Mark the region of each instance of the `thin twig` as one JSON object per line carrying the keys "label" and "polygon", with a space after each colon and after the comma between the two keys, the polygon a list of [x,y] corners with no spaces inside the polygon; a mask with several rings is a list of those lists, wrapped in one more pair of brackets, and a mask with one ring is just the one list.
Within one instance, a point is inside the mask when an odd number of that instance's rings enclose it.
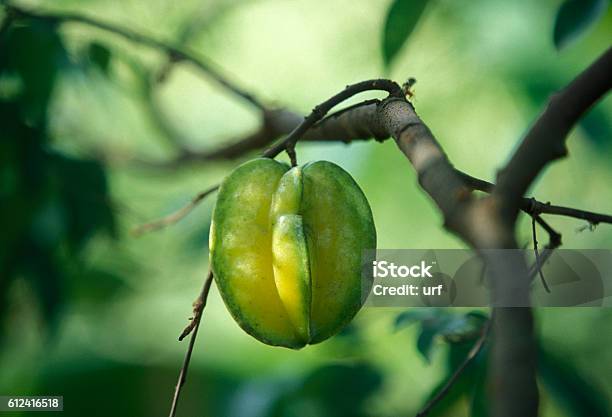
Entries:
{"label": "thin twig", "polygon": [[207,277],[205,281],[201,292],[198,298],[194,303],[194,316],[189,326],[191,334],[190,340],[179,375],[172,402],[171,408],[169,413],[169,417],[173,417],[175,416],[182,387],[185,383],[189,366],[203,311],[207,301],[213,279],[213,275],[212,270],[209,270]]}
{"label": "thin twig", "polygon": [[262,156],[272,158],[276,156],[284,150],[288,150],[292,159],[292,163],[294,157],[291,153],[296,143],[307,130],[323,118],[332,108],[351,97],[362,92],[376,90],[387,91],[391,96],[404,97],[404,92],[398,84],[390,80],[382,79],[375,79],[357,83],[346,87],[343,91],[333,96],[324,102],[316,106],[312,111],[288,136],[278,143],[267,150]]}
{"label": "thin twig", "polygon": [[266,106],[252,95],[240,87],[229,81],[223,76],[217,66],[209,61],[207,62],[191,53],[170,44],[139,33],[132,30],[86,16],[73,13],[68,13],[34,12],[13,4],[5,4],[6,10],[13,13],[18,17],[59,23],[66,22],[74,22],[97,28],[102,30],[116,34],[124,38],[148,47],[161,50],[175,62],[180,61],[185,61],[192,64],[206,74],[213,80],[228,91],[237,96],[245,100],[252,105],[262,111],[266,110]]}
{"label": "thin twig", "polygon": [[193,303],[193,316],[189,318],[189,323],[183,330],[179,336],[177,341],[182,341],[186,337],[196,328],[200,321],[204,307],[205,307],[207,295],[211,285],[212,279],[212,272],[209,271],[209,273],[203,287],[201,293],[198,297]]}
{"label": "thin twig", "polygon": [[[572,217],[583,218],[588,215],[592,215],[600,217],[606,217],[606,215],[599,214],[581,210],[565,208],[564,213],[558,212],[547,212],[551,208],[560,208],[560,206],[552,206],[548,203],[542,203],[533,198],[522,198],[520,209],[532,217],[532,229],[534,244],[534,250],[536,259],[534,264],[529,269],[528,275],[531,280],[538,272],[546,292],[551,293],[550,289],[543,275],[541,268],[555,249],[561,245],[561,235],[540,216],[539,213],[566,215]],[[489,182],[471,176],[458,170],[456,171],[466,183],[471,187],[477,190],[489,193],[493,192],[495,185]],[[537,244],[538,245],[535,227],[535,223],[541,226],[549,234],[549,242],[546,246],[544,252],[540,255]],[[575,217],[570,214],[577,214]]]}
{"label": "thin twig", "polygon": [[[549,203],[544,203],[532,198],[522,197],[520,203],[520,209],[526,213],[531,215],[531,213],[557,215],[582,219],[594,224],[605,223],[612,224],[612,215],[598,213],[590,211],[561,206],[553,205]],[[458,170],[455,170],[467,185],[476,190],[488,193],[492,193],[495,187],[495,185],[487,181],[477,178]]]}
{"label": "thin twig", "polygon": [[479,337],[474,344],[463,361],[440,390],[436,394],[416,415],[416,417],[423,417],[427,415],[435,405],[445,397],[459,377],[478,355],[484,346],[490,330],[493,317],[491,317],[483,326]]}
{"label": "thin twig", "polygon": [[559,233],[551,226],[538,214],[534,214],[535,221],[548,233],[549,237],[549,242],[546,247],[554,249],[562,245],[562,235]]}
{"label": "thin twig", "polygon": [[535,265],[539,274],[542,283],[547,293],[551,293],[550,289],[544,277],[541,266],[539,250],[538,249],[538,245],[536,229],[536,219],[537,215],[532,215],[532,226],[533,242],[535,257]]}
{"label": "thin twig", "polygon": [[561,235],[557,232],[540,217],[536,215],[534,218],[538,224],[546,230],[549,234],[549,240],[548,244],[544,247],[544,251],[540,253],[536,262],[529,267],[528,276],[531,281],[540,270],[541,266],[545,264],[554,251],[556,249],[561,246],[562,242]]}
{"label": "thin twig", "polygon": [[589,211],[560,206],[553,205],[546,203],[537,202],[536,210],[537,210],[541,213],[571,217],[585,220],[593,224],[605,223],[612,224],[612,216],[610,215],[597,213]]}
{"label": "thin twig", "polygon": [[218,184],[199,193],[195,196],[192,199],[188,204],[176,211],[168,215],[161,218],[134,228],[130,233],[134,236],[140,236],[146,233],[161,229],[176,223],[188,215],[204,198],[218,189],[220,185]]}

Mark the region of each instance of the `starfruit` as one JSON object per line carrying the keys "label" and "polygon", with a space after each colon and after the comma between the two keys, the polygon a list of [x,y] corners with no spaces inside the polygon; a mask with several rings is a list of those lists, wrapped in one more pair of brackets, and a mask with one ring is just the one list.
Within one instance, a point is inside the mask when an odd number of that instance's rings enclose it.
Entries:
{"label": "starfruit", "polygon": [[219,190],[211,227],[210,240],[211,265],[217,286],[226,305],[235,320],[246,332],[266,344],[297,349],[306,345],[320,342],[339,332],[354,316],[362,306],[361,262],[363,250],[376,248],[376,233],[370,207],[361,189],[347,172],[331,162],[318,161],[291,168],[286,164],[267,158],[259,158],[245,163],[234,170],[223,182]]}

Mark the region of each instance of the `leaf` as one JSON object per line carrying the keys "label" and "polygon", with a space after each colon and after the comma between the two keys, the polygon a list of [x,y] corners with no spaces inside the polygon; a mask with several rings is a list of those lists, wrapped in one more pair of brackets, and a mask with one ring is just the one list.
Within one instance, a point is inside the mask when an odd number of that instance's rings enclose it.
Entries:
{"label": "leaf", "polygon": [[66,300],[64,296],[62,280],[62,271],[61,266],[52,254],[34,243],[30,242],[24,249],[21,258],[21,272],[28,280],[39,304],[42,309],[41,317],[45,324],[52,333],[56,331],[59,324],[59,315],[65,306]]}
{"label": "leaf", "polygon": [[383,32],[382,49],[384,66],[388,68],[393,60],[412,32],[417,24],[427,4],[427,0],[394,0],[388,10]]}
{"label": "leaf", "polygon": [[538,357],[538,371],[541,381],[556,402],[560,404],[568,416],[610,417],[605,399],[607,395],[591,382],[569,361],[567,356],[562,357],[556,353],[540,346]]}
{"label": "leaf", "polygon": [[473,310],[465,314],[467,316],[479,321],[484,322],[489,319],[489,316],[485,313],[481,311],[477,310]]}
{"label": "leaf", "polygon": [[608,0],[566,0],[559,8],[556,16],[553,37],[555,47],[559,50],[563,48],[578,38],[603,15],[608,6]]}
{"label": "leaf", "polygon": [[435,318],[437,314],[435,310],[427,308],[420,308],[403,312],[398,315],[394,323],[394,330],[396,331],[409,326],[414,323]]}
{"label": "leaf", "polygon": [[47,108],[53,89],[58,71],[67,61],[66,53],[60,38],[56,31],[54,26],[41,22],[32,22],[27,26],[19,26],[13,25],[0,40],[0,76],[4,73],[15,73],[21,81],[22,88],[19,96],[19,106],[21,115],[25,117],[30,125],[39,126],[44,126],[46,122]]}
{"label": "leaf", "polygon": [[452,312],[450,310],[434,308],[420,308],[418,309],[413,309],[403,312],[396,317],[394,324],[394,330],[396,331],[409,326],[415,323],[420,323],[420,332],[417,341],[417,349],[429,363],[434,344],[433,343],[436,336],[442,336],[445,341],[452,344],[461,344],[475,340],[481,333],[482,327],[488,318],[485,313],[475,310],[464,314]]}
{"label": "leaf", "polygon": [[112,236],[116,236],[116,228],[105,168],[96,160],[77,159],[56,152],[49,155],[53,163],[55,178],[68,219],[68,236],[71,249],[79,250],[96,231],[103,230]]}
{"label": "leaf", "polygon": [[99,308],[108,304],[109,300],[124,291],[125,292],[128,288],[123,277],[111,270],[88,265],[83,268],[78,268],[72,273],[67,275],[71,299],[75,302],[90,306]]}
{"label": "leaf", "polygon": [[428,363],[430,362],[433,344],[437,331],[435,328],[423,326],[420,334],[417,340],[417,349]]}
{"label": "leaf", "polygon": [[461,343],[475,339],[481,334],[481,330],[487,319],[487,316],[483,313],[477,311],[473,311],[465,314],[454,314],[450,313],[447,315],[442,317],[436,325],[435,331],[444,338],[448,343]]}
{"label": "leaf", "polygon": [[92,64],[104,73],[108,75],[108,72],[111,59],[111,53],[109,49],[105,46],[101,44],[96,42],[92,42],[89,46],[87,52],[88,57],[91,64]]}
{"label": "leaf", "polygon": [[580,125],[588,140],[601,151],[607,151],[612,144],[612,123],[609,122],[609,113],[600,106],[596,106],[589,111],[580,121]]}
{"label": "leaf", "polygon": [[445,317],[448,313],[444,310],[428,308],[420,308],[403,312],[397,316],[394,325],[394,331],[410,326],[415,323],[420,323],[420,332],[417,341],[417,349],[428,363],[430,361],[430,356],[433,346],[433,342],[440,329],[441,324],[446,321]]}
{"label": "leaf", "polygon": [[476,339],[481,334],[481,330],[487,319],[486,314],[477,311],[473,311],[463,315],[458,315],[450,316],[443,325],[440,326],[439,333],[447,342],[454,343],[459,343]]}

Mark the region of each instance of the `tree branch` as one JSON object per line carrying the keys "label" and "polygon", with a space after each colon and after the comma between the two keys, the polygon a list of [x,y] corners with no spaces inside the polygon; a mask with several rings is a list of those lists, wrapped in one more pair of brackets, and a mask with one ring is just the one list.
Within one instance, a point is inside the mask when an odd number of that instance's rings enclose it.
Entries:
{"label": "tree branch", "polygon": [[109,23],[100,21],[90,17],[73,13],[34,12],[13,4],[5,4],[6,9],[12,13],[15,17],[22,18],[39,20],[57,23],[71,22],[78,23],[97,28],[120,36],[131,41],[163,52],[175,62],[180,61],[189,62],[230,93],[242,99],[262,111],[266,109],[263,103],[242,88],[227,80],[215,64],[197,57],[192,53],[181,49],[166,42],[160,41],[132,30]]}
{"label": "tree branch", "polygon": [[[492,298],[503,305],[511,300],[516,305],[529,306],[529,279],[525,259],[516,251],[487,251],[487,249],[516,249],[517,245],[512,230],[502,218],[496,202],[491,196],[476,199],[469,188],[454,168],[429,130],[418,117],[410,104],[399,99],[387,99],[379,107],[383,124],[393,136],[399,148],[409,159],[418,175],[420,185],[432,198],[444,216],[445,226],[482,254],[492,278]],[[535,377],[535,346],[533,338],[533,317],[530,309],[520,308],[501,308],[495,310],[494,346],[506,343],[506,349],[493,351],[493,369],[495,416],[512,416],[533,417],[537,415],[538,395]]]}
{"label": "tree branch", "polygon": [[240,138],[228,141],[229,143],[209,151],[195,151],[183,148],[178,156],[169,160],[159,161],[141,160],[136,162],[144,168],[163,169],[173,170],[198,163],[227,160],[233,160],[244,156],[254,151],[263,149],[268,145],[281,136],[290,132],[304,119],[297,114],[284,109],[273,109],[262,112],[262,123],[256,130]]}
{"label": "tree branch", "polygon": [[[369,80],[349,86],[323,103],[315,107],[311,115],[305,118],[303,122],[294,128],[288,137],[263,153],[262,156],[273,158],[284,149],[291,151],[297,141],[312,127],[325,116],[328,111],[336,105],[350,97],[363,91],[376,90],[388,91],[391,97],[404,96],[401,87],[392,81],[386,80]],[[189,204],[169,215],[157,220],[136,227],[132,232],[136,237],[148,232],[158,230],[179,221],[191,212],[207,195],[218,189],[219,185],[215,186],[196,195]],[[364,117],[358,104],[347,109],[353,112],[341,111],[329,120],[334,120],[330,129],[334,130],[334,126],[346,126],[346,122],[356,117],[364,120],[356,125],[359,129],[355,129],[350,133],[367,134],[377,137],[384,137],[380,124],[374,123],[377,119]],[[218,158],[222,156],[229,157],[244,152],[252,146],[255,141],[264,140],[269,136],[262,134],[256,135],[212,153],[210,155]],[[280,111],[285,118],[291,118],[291,113]],[[324,131],[325,127],[320,126],[314,131]],[[368,122],[376,124],[373,126],[365,126]],[[294,152],[292,162],[296,163]],[[372,104],[366,101],[366,105]]]}
{"label": "tree branch", "polygon": [[[515,222],[524,194],[533,181],[547,164],[566,155],[565,139],[570,130],[586,110],[612,87],[612,49],[609,49],[564,89],[552,97],[547,107],[527,134],[505,168],[499,172],[496,186],[491,197],[495,214],[505,229],[514,233]],[[535,343],[533,339],[533,316],[530,308],[497,308],[496,312],[495,329],[495,342],[493,346],[490,378],[495,384],[493,388],[495,400],[492,404],[492,412],[495,417],[536,416],[538,411],[538,394],[535,379]],[[520,264],[518,271],[514,271],[514,280],[520,279],[516,290],[528,297],[529,292],[524,279],[529,282],[534,271],[524,271],[524,265]],[[500,287],[497,291],[503,294],[512,290],[512,275],[504,279],[496,279],[494,284]],[[499,266],[505,260],[499,259]]]}
{"label": "tree branch", "polygon": [[[273,158],[285,149],[291,154],[296,143],[308,130],[325,116],[332,108],[351,97],[359,93],[367,91],[378,90],[387,91],[391,97],[400,97],[404,98],[404,92],[398,84],[392,81],[384,79],[375,79],[361,82],[348,86],[342,91],[315,107],[309,115],[283,140],[270,148],[263,153],[263,157]],[[292,157],[292,164],[295,165],[294,161]]]}
{"label": "tree branch", "polygon": [[597,213],[589,211],[561,206],[553,205],[536,201],[532,201],[533,206],[532,211],[538,213],[556,215],[570,217],[585,220],[592,224],[596,225],[602,223],[612,224],[612,216],[605,214]]}
{"label": "tree branch", "polygon": [[[324,142],[342,141],[347,144],[357,140],[371,140],[384,141],[390,137],[390,133],[382,123],[379,108],[383,102],[375,99],[356,104],[331,114],[317,122],[304,133],[299,141]],[[207,161],[230,160],[241,157],[270,143],[277,137],[295,130],[304,118],[293,112],[283,109],[264,112],[264,123],[257,131],[243,138],[208,152],[188,152],[177,158],[167,161],[152,162],[150,161],[142,162],[147,168],[175,169],[188,163],[196,163]],[[546,230],[554,247],[559,247],[562,237],[542,219],[540,214],[548,214],[572,217],[585,220],[592,224],[605,223],[612,223],[612,216],[588,211],[544,203],[532,198],[521,198],[521,210],[531,216],[535,216],[536,222]],[[175,223],[184,217],[201,201],[198,197],[207,190],[193,197],[195,201],[178,211],[183,214],[176,217],[176,213],[169,215],[169,220],[162,219],[137,227],[132,233],[138,236],[150,231],[154,231]],[[471,189],[489,193],[493,192],[495,185],[489,182],[474,177],[455,169],[456,176]]]}
{"label": "tree branch", "polygon": [[[592,224],[607,223],[612,225],[612,216],[585,210],[577,209],[540,202],[534,198],[521,197],[520,202],[519,209],[530,215],[545,214],[564,216],[585,220]],[[476,190],[488,193],[494,192],[495,185],[489,182],[471,176],[461,171],[457,171],[463,180],[471,187]]]}
{"label": "tree branch", "polygon": [[612,87],[612,48],[610,48],[568,85],[550,98],[548,105],[533,125],[508,163],[498,174],[496,192],[504,206],[504,210],[514,219],[518,210],[521,198],[535,179],[547,164],[565,156],[567,152],[565,141],[568,134],[579,119],[591,106],[608,92]]}
{"label": "tree branch", "polygon": [[[165,169],[172,170],[198,163],[216,161],[237,159],[251,152],[264,148],[283,135],[289,134],[304,121],[304,117],[287,109],[275,109],[263,112],[262,124],[254,131],[241,138],[228,141],[229,143],[209,151],[192,151],[184,149],[177,157],[164,161],[138,161],[144,168]],[[388,133],[380,126],[376,108],[381,100],[369,100],[334,113],[317,122],[304,133],[300,141],[324,142],[339,141],[347,143],[357,140],[369,140],[373,138],[380,142],[389,138]]]}
{"label": "tree branch", "polygon": [[[534,236],[534,251],[536,251],[536,262],[529,269],[529,277],[532,278],[539,271],[544,287],[548,292],[548,287],[542,275],[540,268],[546,261],[551,254],[553,250],[561,246],[562,240],[562,236],[539,215],[543,213],[567,215],[570,217],[598,219],[605,221],[606,217],[612,217],[606,215],[580,210],[557,206],[552,206],[548,203],[542,203],[533,198],[524,198],[523,196],[520,209],[532,217],[532,232]],[[494,184],[488,182],[471,176],[460,171],[457,171],[467,184],[475,190],[492,193],[494,189]],[[549,234],[549,242],[545,247],[545,251],[541,254],[537,252],[537,243],[534,226],[536,222],[540,226]],[[556,209],[564,209],[562,213]]]}

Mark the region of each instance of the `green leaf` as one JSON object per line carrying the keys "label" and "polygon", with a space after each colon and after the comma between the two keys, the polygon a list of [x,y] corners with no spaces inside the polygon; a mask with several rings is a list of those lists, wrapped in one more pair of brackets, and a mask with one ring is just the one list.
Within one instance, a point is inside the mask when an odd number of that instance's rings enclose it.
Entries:
{"label": "green leaf", "polygon": [[54,255],[47,250],[29,241],[21,257],[21,268],[20,272],[26,277],[41,308],[42,312],[41,317],[51,334],[55,332],[59,323],[59,316],[65,305],[66,301],[64,294],[62,280],[62,267]]}
{"label": "green leaf", "polygon": [[488,314],[478,310],[473,310],[467,313],[466,312],[466,316],[474,319],[483,322],[489,319],[489,318]]}
{"label": "green leaf", "polygon": [[553,37],[555,47],[559,50],[566,46],[575,40],[581,35],[603,15],[608,6],[608,0],[566,0],[559,8],[556,16]]}
{"label": "green leaf", "polygon": [[68,225],[68,236],[71,249],[78,250],[92,237],[95,232],[102,230],[114,237],[116,233],[116,228],[105,168],[99,162],[94,160],[78,159],[56,152],[48,154],[52,160],[53,172],[60,196],[69,220]]}
{"label": "green leaf", "polygon": [[87,265],[83,268],[72,268],[76,270],[70,274],[66,274],[68,281],[71,299],[76,302],[85,305],[100,308],[107,304],[111,298],[116,296],[128,289],[125,279],[114,271],[107,269]]}
{"label": "green leaf", "polygon": [[388,67],[415,28],[427,4],[427,0],[394,0],[388,10],[383,32],[382,49],[384,65]]}
{"label": "green leaf", "polygon": [[437,333],[437,329],[433,328],[434,327],[423,326],[420,334],[417,340],[417,349],[428,363],[430,362],[431,358],[431,354],[435,337]]}
{"label": "green leaf", "polygon": [[21,115],[31,125],[39,127],[46,125],[47,108],[59,69],[67,63],[66,53],[60,38],[53,25],[42,22],[32,22],[26,26],[12,25],[0,40],[0,75],[7,74],[15,74],[21,82],[21,89],[18,100],[18,104]]}
{"label": "green leaf", "polygon": [[88,47],[87,54],[89,61],[103,73],[108,74],[109,67],[111,59],[111,53],[109,49],[105,46],[101,44],[96,42],[92,42]]}
{"label": "green leaf", "polygon": [[609,122],[609,113],[601,106],[596,106],[589,111],[580,121],[580,126],[585,134],[587,139],[600,151],[607,151],[612,145],[612,123]]}
{"label": "green leaf", "polygon": [[420,308],[418,309],[414,309],[400,313],[396,318],[394,325],[394,330],[396,331],[409,326],[415,323],[433,319],[437,316],[436,310],[425,308]]}
{"label": "green leaf", "polygon": [[473,311],[463,315],[455,315],[451,316],[440,326],[439,333],[447,342],[454,343],[459,343],[476,339],[481,333],[482,327],[486,322],[488,318],[486,314],[477,311]]}
{"label": "green leaf", "polygon": [[456,313],[446,309],[430,308],[421,308],[417,309],[413,309],[403,312],[396,317],[394,327],[395,331],[409,326],[415,323],[420,323],[420,332],[417,341],[417,349],[429,363],[435,337],[440,336],[447,342],[453,344],[461,344],[475,340],[481,333],[482,327],[486,322],[488,318],[485,313],[478,311],[473,311],[466,313]]}

